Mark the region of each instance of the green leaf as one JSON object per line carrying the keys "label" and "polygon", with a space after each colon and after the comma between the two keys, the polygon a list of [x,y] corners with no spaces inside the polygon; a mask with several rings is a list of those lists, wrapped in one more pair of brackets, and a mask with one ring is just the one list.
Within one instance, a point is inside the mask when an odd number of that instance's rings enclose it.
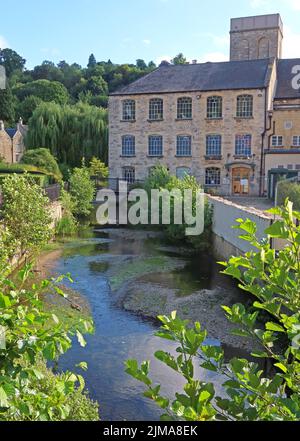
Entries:
{"label": "green leaf", "polygon": [[81,347],[85,347],[86,346],[86,342],[82,334],[77,330],[76,333],[77,339]]}
{"label": "green leaf", "polygon": [[287,230],[283,221],[276,221],[269,227],[265,230],[265,233],[272,237],[277,238],[287,239],[289,236],[289,234]]}
{"label": "green leaf", "polygon": [[9,406],[8,397],[5,391],[1,385],[0,388],[0,407],[8,408]]}
{"label": "green leaf", "polygon": [[276,363],[273,365],[279,368],[279,369],[285,373],[287,373],[287,367],[281,363]]}
{"label": "green leaf", "polygon": [[87,371],[88,370],[88,366],[86,362],[81,362],[77,364],[76,363],[76,367],[78,367],[82,369],[83,371]]}
{"label": "green leaf", "polygon": [[286,332],[284,328],[278,324],[277,324],[273,322],[267,322],[265,326],[267,330],[272,331],[279,332],[283,333]]}

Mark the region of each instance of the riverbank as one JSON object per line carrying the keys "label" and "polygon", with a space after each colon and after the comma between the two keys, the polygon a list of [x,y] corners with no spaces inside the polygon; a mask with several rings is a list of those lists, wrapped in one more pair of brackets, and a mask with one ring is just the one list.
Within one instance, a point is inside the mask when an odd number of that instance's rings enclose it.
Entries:
{"label": "riverbank", "polygon": [[[67,297],[60,296],[55,293],[48,292],[43,295],[43,299],[46,311],[56,315],[61,322],[73,326],[81,319],[91,319],[92,315],[90,307],[87,299],[62,281],[60,287]],[[58,242],[54,242],[47,245],[41,253],[34,268],[34,270],[37,282],[52,277],[61,276],[55,270],[55,264],[62,256],[64,248],[64,243]]]}
{"label": "riverbank", "polygon": [[[93,262],[91,268],[99,273],[103,273],[109,282],[111,293],[111,300],[114,305],[138,316],[158,322],[157,316],[170,314],[175,309],[179,316],[192,322],[199,321],[207,331],[210,338],[220,340],[222,344],[229,346],[233,349],[251,351],[256,347],[253,341],[232,335],[233,325],[226,318],[222,305],[230,306],[238,302],[246,304],[251,301],[245,293],[240,291],[230,278],[219,274],[222,268],[216,264],[213,255],[206,254],[197,267],[197,256],[187,247],[179,247],[164,243],[163,236],[160,232],[126,229],[116,229],[95,230],[98,235],[105,237],[109,236],[109,242],[105,238],[102,247],[98,246],[99,256],[98,262]],[[50,295],[45,296],[46,307],[61,315],[63,310],[63,319],[74,320],[80,316],[88,317],[92,314],[87,299],[79,292],[67,286],[62,286],[68,295],[68,300],[63,298],[59,299]],[[54,269],[56,261],[66,255],[72,254],[72,245],[81,248],[81,252],[89,254],[91,245],[85,239],[76,239],[61,243],[55,243],[49,246],[49,250],[43,252],[39,259],[37,269],[41,277],[46,277],[55,273]],[[193,273],[200,273],[192,280],[186,272],[186,266],[194,263]],[[106,255],[105,250],[108,243],[112,251],[110,255]],[[214,268],[214,275],[206,271],[211,264]]]}
{"label": "riverbank", "polygon": [[[239,350],[252,351],[255,345],[252,340],[245,339],[231,334],[234,327],[226,318],[222,305],[231,306],[238,302],[246,304],[251,301],[229,278],[220,274],[222,268],[216,264],[213,255],[206,254],[199,262],[199,267],[197,268],[197,255],[191,255],[190,249],[182,247],[177,247],[164,243],[162,235],[156,232],[142,231],[135,231],[123,229],[105,230],[111,240],[122,242],[124,248],[127,241],[139,243],[136,249],[138,255],[114,255],[106,260],[107,264],[106,275],[110,284],[112,300],[117,307],[145,318],[157,321],[157,316],[169,314],[176,309],[179,316],[192,322],[199,321],[207,331],[210,338],[217,339],[223,344]],[[194,263],[192,281],[186,273],[186,267]],[[147,241],[148,255],[142,252],[140,242]],[[213,276],[206,271],[211,264],[214,268]],[[150,249],[156,243],[156,252]]]}

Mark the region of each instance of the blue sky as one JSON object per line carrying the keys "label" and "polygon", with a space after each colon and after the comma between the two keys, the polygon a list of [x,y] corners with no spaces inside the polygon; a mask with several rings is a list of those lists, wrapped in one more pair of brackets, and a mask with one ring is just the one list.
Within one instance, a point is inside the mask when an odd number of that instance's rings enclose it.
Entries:
{"label": "blue sky", "polygon": [[192,0],[59,0],[44,1],[30,0],[24,1],[16,0],[12,3],[2,0],[0,8],[1,17],[0,28],[0,47],[11,47],[25,58],[29,68],[45,60],[75,62],[85,66],[90,52],[94,53],[98,61],[110,59],[117,63],[134,62],[138,58],[157,61],[170,58],[182,51],[190,60],[195,59],[199,61],[220,61],[228,59],[230,18],[235,17],[280,12],[285,25],[284,57],[300,57],[300,0],[216,0],[212,1]]}

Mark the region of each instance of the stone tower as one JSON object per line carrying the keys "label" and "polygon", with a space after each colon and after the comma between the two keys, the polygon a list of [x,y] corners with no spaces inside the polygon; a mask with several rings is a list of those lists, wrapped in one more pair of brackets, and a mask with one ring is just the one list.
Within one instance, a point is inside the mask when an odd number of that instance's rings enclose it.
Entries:
{"label": "stone tower", "polygon": [[282,55],[283,26],[280,14],[274,14],[270,15],[266,15],[231,19],[230,44],[230,61],[249,60],[275,57],[280,59]]}

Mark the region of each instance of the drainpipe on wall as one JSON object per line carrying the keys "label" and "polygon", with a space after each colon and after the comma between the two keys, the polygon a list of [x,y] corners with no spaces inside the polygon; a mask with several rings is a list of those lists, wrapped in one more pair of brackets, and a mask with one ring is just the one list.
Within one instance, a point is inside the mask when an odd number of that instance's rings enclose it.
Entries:
{"label": "drainpipe on wall", "polygon": [[[264,190],[264,182],[265,168],[264,147],[264,142],[266,133],[271,129],[271,125],[273,113],[274,112],[267,112],[267,89],[265,89],[265,113],[264,130],[262,134],[261,151],[260,172],[260,185],[259,192],[260,196],[263,196]],[[268,113],[269,125],[267,128],[267,113]]]}

